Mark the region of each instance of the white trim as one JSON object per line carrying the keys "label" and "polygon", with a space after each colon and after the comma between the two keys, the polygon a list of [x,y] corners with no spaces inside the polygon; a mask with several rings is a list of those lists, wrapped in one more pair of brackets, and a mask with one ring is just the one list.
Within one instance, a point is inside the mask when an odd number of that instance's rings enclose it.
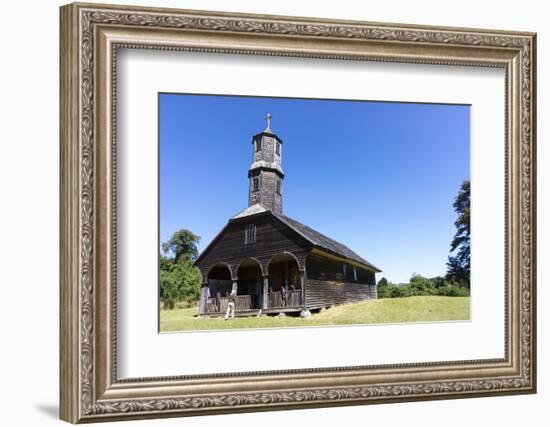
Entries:
{"label": "white trim", "polygon": [[[504,73],[502,69],[308,59],[270,56],[232,55],[132,49],[119,49],[117,59],[118,74],[117,129],[119,246],[117,297],[119,344],[117,350],[119,376],[123,378],[339,366],[390,363],[407,363],[504,357],[504,327],[504,165]],[[210,332],[158,333],[158,229],[157,225],[158,205],[157,108],[158,92],[202,93],[434,102],[471,103],[472,175],[472,321],[414,324],[293,328]],[[220,359],[219,348],[235,349],[247,347],[247,358],[239,351],[227,351]],[[300,346],[300,351],[288,357],[288,347]]]}

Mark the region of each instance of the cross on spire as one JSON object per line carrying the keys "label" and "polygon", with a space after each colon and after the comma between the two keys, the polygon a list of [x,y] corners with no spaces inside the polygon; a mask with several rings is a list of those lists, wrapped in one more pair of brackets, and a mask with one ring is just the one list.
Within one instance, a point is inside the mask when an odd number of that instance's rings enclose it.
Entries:
{"label": "cross on spire", "polygon": [[272,132],[270,127],[272,115],[269,113],[268,112],[265,118],[266,122],[267,122],[267,126],[264,132],[268,132],[270,133]]}

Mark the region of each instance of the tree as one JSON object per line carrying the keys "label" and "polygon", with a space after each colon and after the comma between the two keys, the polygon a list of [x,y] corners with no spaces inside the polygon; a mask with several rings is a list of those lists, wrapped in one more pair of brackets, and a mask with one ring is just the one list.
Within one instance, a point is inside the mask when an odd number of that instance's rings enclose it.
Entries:
{"label": "tree", "polygon": [[378,298],[388,298],[390,295],[389,284],[388,280],[384,277],[383,277],[378,281],[377,288],[377,292]]}
{"label": "tree", "polygon": [[384,287],[389,285],[389,283],[386,277],[382,277],[379,281],[377,286],[380,288],[380,287]]}
{"label": "tree", "polygon": [[176,302],[183,301],[191,302],[198,300],[200,293],[200,273],[193,267],[189,261],[185,260],[182,262],[172,263],[169,270],[160,270],[160,276],[161,298],[164,302],[166,308],[171,309],[175,307]]}
{"label": "tree", "polygon": [[198,256],[198,250],[197,246],[201,238],[187,229],[181,229],[172,234],[170,239],[162,244],[162,249],[165,254],[173,254],[173,261],[179,261],[182,256],[186,257],[190,262],[194,262]]}
{"label": "tree", "polygon": [[182,301],[192,302],[199,300],[201,279],[200,274],[196,268],[192,265],[198,255],[198,249],[197,247],[200,237],[185,229],[182,229],[175,232],[168,241],[162,244],[162,249],[165,254],[160,256],[159,265],[160,297],[164,303],[166,308],[173,309],[176,303]]}
{"label": "tree", "polygon": [[390,282],[383,276],[379,281],[377,285],[377,294],[378,298],[399,298],[409,296],[409,288],[406,286],[400,286]]}
{"label": "tree", "polygon": [[409,292],[411,296],[422,295],[432,295],[436,294],[436,291],[431,280],[420,275],[419,274],[413,273],[408,286],[409,288]]}
{"label": "tree", "polygon": [[457,282],[469,288],[470,286],[470,180],[463,182],[453,204],[454,209],[458,216],[455,225],[457,229],[456,233],[451,243],[451,249],[447,264],[447,271],[446,278]]}

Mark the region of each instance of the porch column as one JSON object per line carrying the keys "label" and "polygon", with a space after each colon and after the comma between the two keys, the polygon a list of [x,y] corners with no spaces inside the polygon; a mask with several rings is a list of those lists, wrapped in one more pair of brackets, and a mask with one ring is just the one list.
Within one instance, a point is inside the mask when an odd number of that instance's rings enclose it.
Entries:
{"label": "porch column", "polygon": [[205,314],[206,312],[206,301],[208,297],[208,283],[203,283],[201,287],[199,303],[199,314]]}
{"label": "porch column", "polygon": [[306,300],[305,302],[306,295],[305,291],[306,281],[306,270],[304,269],[305,270],[300,270],[300,278],[301,294],[301,298],[303,310],[306,310]]}
{"label": "porch column", "polygon": [[267,309],[268,307],[268,293],[269,281],[269,277],[268,275],[264,275],[263,277],[262,275],[263,280],[262,299],[262,309]]}
{"label": "porch column", "polygon": [[302,310],[300,313],[300,317],[304,318],[309,317],[311,316],[311,312],[307,309],[306,304],[306,290],[305,290],[307,275],[306,276],[306,271],[305,269],[300,271],[301,292],[302,304]]}

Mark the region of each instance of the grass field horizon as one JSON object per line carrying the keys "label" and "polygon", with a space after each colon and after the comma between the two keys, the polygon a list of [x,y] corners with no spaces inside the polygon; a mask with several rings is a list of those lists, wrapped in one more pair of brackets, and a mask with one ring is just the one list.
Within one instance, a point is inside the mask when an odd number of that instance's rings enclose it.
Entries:
{"label": "grass field horizon", "polygon": [[198,310],[197,306],[169,310],[162,308],[160,312],[160,332],[177,332],[211,330],[246,329],[295,327],[383,324],[449,321],[470,320],[470,297],[420,296],[413,296],[400,298],[376,299],[354,303],[338,305],[314,314],[309,318],[268,316],[255,317],[239,317],[226,321],[222,318],[202,318],[197,316]]}

